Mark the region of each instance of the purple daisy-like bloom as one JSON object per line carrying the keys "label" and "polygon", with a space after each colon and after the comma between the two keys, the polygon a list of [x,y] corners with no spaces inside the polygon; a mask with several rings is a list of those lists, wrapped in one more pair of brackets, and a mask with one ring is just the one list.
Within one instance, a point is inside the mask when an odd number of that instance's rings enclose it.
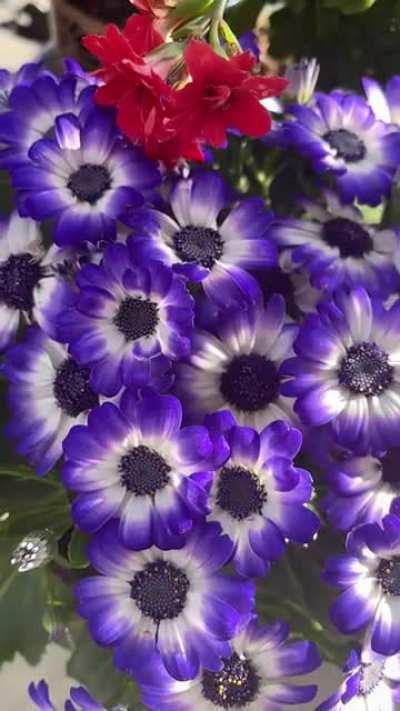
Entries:
{"label": "purple daisy-like bloom", "polygon": [[90,369],[80,365],[69,355],[65,346],[53,340],[37,327],[31,327],[26,333],[23,341],[7,351],[3,371],[9,381],[9,400],[12,416],[7,426],[7,435],[18,440],[17,451],[28,459],[30,463],[36,467],[39,474],[47,473],[62,455],[62,443],[72,426],[86,422],[87,412],[98,404],[98,397],[89,385]]}
{"label": "purple daisy-like bloom", "polygon": [[165,372],[166,358],[174,360],[190,353],[190,338],[193,326],[193,300],[186,289],[182,279],[174,274],[171,269],[162,263],[149,261],[145,266],[137,266],[130,260],[128,249],[122,243],[107,246],[101,266],[90,264],[84,266],[78,274],[77,281],[79,289],[74,306],[59,315],[59,335],[61,340],[69,343],[69,349],[78,362],[91,367],[91,384],[97,392],[110,396],[117,394],[123,385],[140,387],[148,385],[152,378]]}
{"label": "purple daisy-like bloom", "polygon": [[346,541],[347,555],[334,556],[327,560],[323,578],[327,582],[341,589],[341,594],[333,604],[331,610],[331,619],[342,633],[350,634],[368,625],[370,626],[371,646],[374,652],[385,655],[396,654],[400,649],[400,518],[392,514],[384,518],[381,525],[377,523],[368,523],[357,527],[348,534]]}
{"label": "purple daisy-like bloom", "polygon": [[289,252],[294,266],[304,267],[309,271],[312,287],[325,291],[333,291],[339,288],[362,286],[372,295],[386,296],[400,287],[400,274],[396,266],[400,261],[400,241],[395,231],[388,229],[380,229],[365,223],[362,214],[356,207],[343,204],[334,193],[326,191],[325,196],[326,206],[308,201],[301,202],[306,214],[300,219],[287,217],[276,220],[272,225],[269,233],[272,239],[282,248]]}
{"label": "purple daisy-like bloom", "polygon": [[343,669],[345,673],[345,678],[338,691],[317,707],[316,711],[394,711],[398,708],[397,704],[400,700],[400,655],[384,656],[375,653],[367,646],[361,650],[352,650]]}
{"label": "purple daisy-like bloom", "polygon": [[19,77],[13,80],[18,82],[12,90],[8,97],[8,109],[0,113],[0,166],[7,169],[11,169],[29,164],[28,154],[32,145],[40,139],[47,138],[54,133],[56,118],[63,114],[72,114],[77,116],[86,111],[90,105],[94,89],[86,86],[82,87],[82,80],[69,74],[58,79],[48,71],[37,72],[38,76],[35,78],[35,65],[27,65],[27,70]]}
{"label": "purple daisy-like bloom", "polygon": [[209,503],[211,511],[208,520],[216,520],[234,544],[233,563],[238,573],[248,577],[265,575],[269,571],[271,562],[283,555],[289,540],[304,544],[311,540],[319,528],[319,518],[306,507],[313,493],[311,474],[293,465],[293,460],[300,450],[302,438],[300,431],[281,421],[274,422],[258,433],[251,428],[238,426],[228,411],[207,417],[206,424],[215,432],[222,433],[229,448],[229,457],[214,474]]}
{"label": "purple daisy-like bloom", "polygon": [[33,220],[21,218],[15,211],[6,219],[0,220],[0,350],[5,349],[14,339],[21,322],[33,320],[39,323],[43,328],[52,330],[48,315],[50,304],[60,300],[65,294],[65,284],[52,269],[44,249],[37,224]]}
{"label": "purple daisy-like bloom", "polygon": [[146,393],[140,400],[127,391],[122,395],[120,408],[111,403],[106,403],[89,414],[87,427],[74,427],[63,444],[66,460],[63,472],[63,483],[79,493],[72,507],[73,519],[85,532],[94,533],[113,517],[119,517],[118,534],[124,545],[138,551],[155,545],[163,549],[178,547],[184,544],[183,536],[191,529],[193,520],[199,520],[208,512],[207,501],[212,472],[227,457],[227,446],[221,437],[212,438],[205,426],[181,427],[182,411],[180,403],[175,397]]}
{"label": "purple daisy-like bloom", "polygon": [[393,448],[382,454],[369,454],[363,457],[357,457],[349,455],[329,467],[326,473],[329,486],[329,492],[322,501],[322,507],[328,517],[331,524],[337,529],[344,531],[348,531],[356,525],[368,522],[380,522],[390,512],[393,501],[400,495],[400,449]]}
{"label": "purple daisy-like bloom", "polygon": [[210,172],[197,174],[190,178],[178,181],[171,193],[170,202],[172,215],[160,211],[145,209],[129,213],[122,219],[135,229],[135,235],[128,240],[133,257],[137,260],[157,259],[169,265],[192,282],[201,284],[207,296],[212,300],[224,306],[239,300],[256,299],[258,295],[257,283],[248,273],[249,269],[264,268],[275,265],[277,260],[276,248],[267,237],[267,231],[272,215],[265,208],[264,202],[258,198],[250,198],[238,201],[231,208],[233,197],[229,189],[219,174]]}
{"label": "purple daisy-like bloom", "polygon": [[116,235],[116,218],[130,206],[142,204],[143,200],[141,192],[155,187],[160,182],[160,175],[155,163],[148,159],[139,148],[129,147],[118,134],[113,113],[102,109],[93,108],[78,117],[70,113],[56,117],[54,125],[54,139],[44,138],[35,142],[29,150],[29,163],[16,167],[12,172],[13,185],[19,190],[19,205],[23,213],[39,221],[49,218],[55,219],[54,237],[57,244],[77,246],[83,241],[94,242],[114,239]]}
{"label": "purple daisy-like bloom", "polygon": [[118,524],[113,522],[101,530],[89,545],[88,551],[91,563],[102,575],[81,580],[77,587],[78,608],[81,615],[88,619],[91,633],[98,644],[117,646],[113,661],[117,666],[140,678],[141,668],[148,668],[153,654],[158,650],[168,672],[177,680],[195,679],[201,666],[217,672],[221,667],[221,657],[229,657],[232,651],[230,641],[242,627],[253,607],[255,591],[253,583],[220,573],[220,568],[231,558],[232,546],[227,537],[220,535],[220,527],[214,523],[196,527],[188,537],[183,548],[166,552],[154,547],[142,552],[135,552],[122,546],[118,538]]}
{"label": "purple daisy-like bloom", "polygon": [[[65,711],[107,711],[105,707],[94,699],[83,687],[72,687],[69,692],[70,698],[65,701],[64,707]],[[36,684],[32,682],[28,689],[29,695],[34,704],[42,711],[57,711],[51,700],[47,683],[43,679]],[[115,707],[115,711],[118,711],[118,707]]]}
{"label": "purple daisy-like bloom", "polygon": [[390,309],[386,310],[380,301],[371,299],[365,290],[360,288],[348,293],[337,294],[336,298],[319,306],[319,314],[311,314],[306,317],[294,346],[297,357],[287,360],[282,369],[284,373],[293,376],[292,381],[282,384],[282,393],[297,397],[294,408],[304,424],[315,427],[329,423],[330,429],[338,443],[360,454],[369,451],[383,451],[391,446],[397,446],[399,439],[400,413],[400,370],[399,325],[400,301],[396,302]]}
{"label": "purple daisy-like bloom", "polygon": [[368,103],[377,119],[384,122],[399,125],[400,123],[400,76],[395,74],[387,83],[384,90],[376,80],[366,77],[362,79],[362,83],[367,99]]}
{"label": "purple daisy-like bloom", "polygon": [[318,93],[312,107],[294,105],[289,108],[292,117],[283,124],[286,143],[308,158],[317,173],[329,173],[335,177],[335,185],[342,199],[346,202],[350,202],[355,198],[364,203],[378,205],[382,198],[389,195],[394,174],[400,159],[400,133],[392,125],[376,120],[372,111],[364,99],[356,95],[334,92],[329,95]]}
{"label": "purple daisy-like bloom", "polygon": [[12,91],[17,85],[25,85],[29,86],[32,82],[40,76],[52,76],[50,73],[45,71],[40,63],[28,63],[21,66],[19,70],[14,73],[11,72],[6,69],[0,69],[0,114],[10,109],[9,99]]}
{"label": "purple daisy-like bloom", "polygon": [[278,711],[282,705],[301,705],[313,699],[318,688],[314,685],[291,684],[288,679],[312,672],[320,666],[321,660],[315,645],[307,641],[288,642],[289,628],[284,622],[277,621],[272,624],[261,625],[253,615],[245,628],[232,640],[232,652],[228,657],[224,657],[222,668],[217,671],[201,670],[195,678],[188,682],[179,682],[165,674],[157,663],[150,668],[142,687],[142,699],[151,711],[177,711],[227,709],[253,711]]}
{"label": "purple daisy-like bloom", "polygon": [[292,415],[290,400],[281,394],[282,379],[280,373],[281,364],[292,352],[292,345],[299,328],[287,319],[282,295],[273,295],[265,308],[259,305],[236,311],[222,314],[216,323],[215,333],[200,331],[195,332],[192,343],[192,352],[189,362],[177,366],[177,376],[176,389],[185,406],[185,415],[192,421],[201,421],[206,414],[221,410],[231,410],[239,424],[261,430],[269,423],[278,419],[290,419]]}

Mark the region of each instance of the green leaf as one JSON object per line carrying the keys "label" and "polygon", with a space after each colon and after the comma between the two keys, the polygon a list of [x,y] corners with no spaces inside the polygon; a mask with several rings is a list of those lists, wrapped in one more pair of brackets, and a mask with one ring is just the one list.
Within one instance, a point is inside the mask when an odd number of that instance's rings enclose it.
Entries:
{"label": "green leaf", "polygon": [[333,7],[338,9],[344,14],[355,14],[363,12],[369,9],[375,4],[376,0],[322,0],[324,7],[331,8]]}
{"label": "green leaf", "polygon": [[118,672],[113,665],[111,650],[97,646],[90,637],[84,622],[76,620],[70,627],[74,640],[75,649],[67,665],[67,673],[82,684],[99,700],[106,706],[110,706],[118,704],[126,704],[131,711],[144,711],[145,707],[141,704],[139,691],[129,676]]}
{"label": "green leaf", "polygon": [[86,551],[89,537],[82,533],[82,532],[75,528],[72,533],[68,548],[68,558],[71,567],[75,569],[82,569],[87,568],[90,564],[88,560]]}

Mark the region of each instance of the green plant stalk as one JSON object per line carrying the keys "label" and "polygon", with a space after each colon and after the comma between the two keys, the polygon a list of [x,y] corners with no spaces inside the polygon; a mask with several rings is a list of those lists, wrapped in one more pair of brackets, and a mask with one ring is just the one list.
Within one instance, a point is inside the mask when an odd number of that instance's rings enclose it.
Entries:
{"label": "green plant stalk", "polygon": [[222,23],[228,0],[216,0],[214,9],[212,15],[210,30],[210,41],[211,45],[216,52],[226,57],[226,54],[220,42],[220,35],[219,37],[220,27],[221,23]]}

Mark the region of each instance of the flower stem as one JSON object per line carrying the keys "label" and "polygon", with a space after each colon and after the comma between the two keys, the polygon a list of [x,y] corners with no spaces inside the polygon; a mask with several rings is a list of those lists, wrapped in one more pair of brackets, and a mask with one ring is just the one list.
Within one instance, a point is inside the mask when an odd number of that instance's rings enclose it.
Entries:
{"label": "flower stem", "polygon": [[228,0],[216,0],[214,8],[212,15],[210,31],[210,41],[211,45],[215,51],[224,56],[227,56],[220,42],[220,26],[223,20],[224,15]]}

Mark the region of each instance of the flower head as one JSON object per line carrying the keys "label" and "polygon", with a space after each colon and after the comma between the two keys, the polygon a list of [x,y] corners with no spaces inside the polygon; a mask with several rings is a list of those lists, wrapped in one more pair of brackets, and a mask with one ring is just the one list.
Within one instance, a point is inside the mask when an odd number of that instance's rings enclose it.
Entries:
{"label": "flower head", "polygon": [[299,63],[291,67],[286,71],[285,76],[289,83],[285,91],[285,96],[296,101],[300,104],[309,104],[313,98],[315,89],[318,82],[320,67],[316,58],[302,58]]}
{"label": "flower head", "polygon": [[290,107],[291,119],[285,121],[283,125],[287,144],[293,147],[310,160],[315,171],[323,174],[327,173],[333,176],[336,188],[344,202],[351,202],[355,197],[361,202],[373,205],[378,205],[382,198],[389,195],[393,176],[400,158],[400,132],[393,127],[375,119],[372,110],[362,98],[355,95],[334,92],[330,95],[318,94],[312,107],[294,105]]}
{"label": "flower head", "polygon": [[283,366],[283,372],[294,377],[282,385],[283,394],[298,397],[294,408],[304,424],[316,427],[329,423],[330,429],[338,443],[359,453],[364,453],[370,450],[381,451],[398,444],[398,430],[400,423],[400,403],[399,399],[400,361],[398,330],[400,302],[396,302],[390,309],[386,310],[380,301],[371,299],[365,290],[360,288],[348,293],[338,294],[335,299],[320,305],[318,314],[311,314],[306,317],[294,346],[297,357],[289,360]]}
{"label": "flower head", "polygon": [[248,272],[249,269],[273,266],[276,262],[276,248],[266,237],[272,214],[266,210],[262,200],[258,198],[249,198],[237,201],[231,206],[234,198],[225,182],[217,172],[195,173],[191,178],[179,180],[172,190],[170,198],[171,214],[146,208],[130,211],[121,219],[135,229],[135,233],[128,242],[132,257],[143,264],[149,259],[161,260],[193,283],[201,283],[206,294],[212,301],[224,306],[248,299],[256,299],[258,295],[257,285]]}
{"label": "flower head", "polygon": [[368,103],[377,119],[384,122],[399,125],[400,123],[400,76],[395,74],[387,83],[385,89],[382,89],[378,82],[370,78],[365,77],[362,81],[363,86],[367,99]]}
{"label": "flower head", "polygon": [[144,201],[141,192],[156,187],[160,178],[156,166],[144,156],[140,150],[125,145],[116,130],[113,117],[109,112],[93,108],[80,120],[70,114],[58,117],[55,122],[55,139],[43,139],[36,142],[29,152],[30,164],[15,169],[12,176],[14,185],[19,191],[20,208],[29,216],[40,221],[50,217],[55,220],[55,241],[60,245],[78,245],[83,241],[95,242],[114,239],[116,232],[116,218],[130,206],[139,204]]}
{"label": "flower head", "polygon": [[[69,692],[70,698],[65,703],[65,711],[107,711],[103,705],[95,700],[83,687],[72,687]],[[56,711],[56,710],[50,699],[49,690],[47,683],[43,679],[36,684],[31,682],[28,689],[31,700],[41,711]],[[119,711],[116,707],[114,711]]]}
{"label": "flower head", "polygon": [[398,613],[400,590],[400,518],[391,514],[384,518],[381,526],[377,523],[368,523],[357,527],[349,533],[346,542],[347,554],[328,558],[323,576],[325,581],[340,588],[341,593],[331,607],[331,616],[334,623],[342,633],[350,634],[368,625],[370,626],[371,646],[373,651],[385,655],[392,655],[400,651],[400,622]]}
{"label": "flower head", "polygon": [[248,427],[239,427],[228,411],[206,417],[206,423],[213,431],[222,433],[228,446],[229,456],[214,474],[210,494],[208,520],[216,520],[234,544],[233,564],[240,574],[250,577],[264,575],[269,570],[271,561],[278,559],[286,550],[286,541],[291,540],[301,543],[308,543],[315,534],[319,525],[318,517],[304,505],[310,500],[313,492],[311,475],[306,471],[295,467],[292,462],[301,447],[301,433],[283,421],[275,421],[258,433]]}
{"label": "flower head", "polygon": [[107,247],[101,266],[90,264],[83,266],[77,277],[79,291],[74,305],[59,315],[59,335],[61,340],[68,342],[70,351],[80,364],[91,367],[90,382],[96,391],[110,396],[117,394],[123,385],[142,386],[149,385],[153,379],[165,374],[168,359],[178,359],[190,352],[190,338],[193,326],[193,302],[181,279],[173,274],[172,270],[159,262],[150,261],[143,267],[134,264],[125,245],[118,243]]}
{"label": "flower head", "polygon": [[92,565],[102,574],[81,580],[77,587],[78,608],[82,616],[88,619],[91,632],[97,643],[117,647],[114,657],[117,666],[137,676],[152,663],[152,656],[158,651],[167,670],[174,678],[184,680],[196,678],[201,666],[213,671],[220,670],[220,657],[230,657],[232,650],[230,641],[242,627],[254,604],[254,588],[253,583],[221,574],[220,569],[231,557],[231,545],[227,536],[221,536],[217,524],[209,524],[194,529],[181,550],[163,551],[155,547],[142,552],[134,552],[122,546],[118,539],[116,523],[110,523],[89,543],[89,555]]}
{"label": "flower head", "polygon": [[78,492],[72,510],[75,521],[85,531],[91,533],[100,529],[112,516],[119,519],[118,534],[125,546],[139,550],[155,545],[163,549],[182,546],[184,542],[183,536],[191,529],[193,521],[201,519],[208,510],[208,490],[212,472],[227,457],[226,446],[221,437],[212,439],[206,427],[181,427],[182,407],[175,397],[146,394],[139,400],[127,391],[122,398],[120,408],[108,402],[91,412],[86,427],[75,427],[64,442],[66,461],[63,472],[63,483]]}
{"label": "flower head", "polygon": [[215,334],[207,331],[197,331],[194,335],[189,362],[178,365],[176,389],[185,405],[187,417],[194,421],[202,421],[204,415],[221,410],[231,410],[239,424],[252,427],[259,431],[272,421],[279,419],[292,419],[290,400],[281,395],[282,379],[280,372],[282,361],[292,353],[292,346],[297,334],[297,326],[287,319],[283,297],[275,295],[269,301],[265,309],[259,305],[220,314]]}

